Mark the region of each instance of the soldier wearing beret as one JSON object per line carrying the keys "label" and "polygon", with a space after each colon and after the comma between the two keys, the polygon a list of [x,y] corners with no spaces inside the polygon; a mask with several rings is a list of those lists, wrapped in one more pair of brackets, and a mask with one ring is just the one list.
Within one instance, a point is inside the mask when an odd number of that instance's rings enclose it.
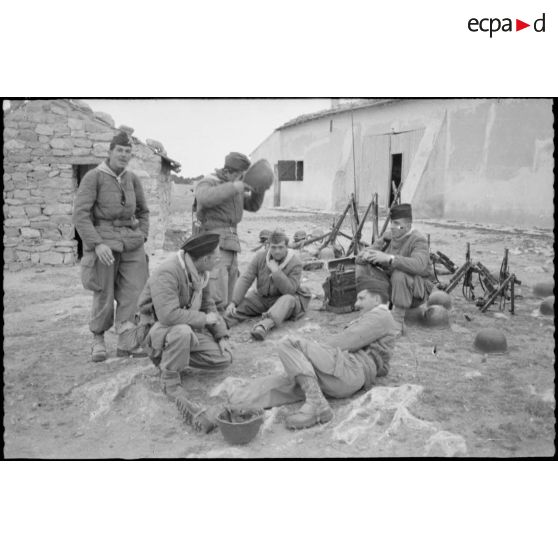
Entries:
{"label": "soldier wearing beret", "polygon": [[[81,260],[82,282],[85,288],[93,291],[93,300],[89,327],[94,336],[90,355],[94,362],[104,361],[108,356],[103,334],[116,322],[115,329],[118,334],[117,356],[146,356],[140,351],[134,351],[129,339],[129,334],[134,328],[138,297],[148,277],[148,269],[144,247],[149,231],[149,212],[141,182],[137,176],[126,169],[132,154],[132,143],[127,134],[121,131],[111,141],[107,159],[85,175],[79,186],[74,203],[73,222],[83,242],[83,256]],[[116,301],[116,313],[113,307]]]}
{"label": "soldier wearing beret", "polygon": [[373,276],[389,285],[392,305],[392,313],[402,332],[405,313],[408,308],[416,307],[426,300],[433,288],[433,284],[429,279],[432,275],[432,267],[429,255],[428,244],[426,237],[412,227],[412,210],[411,205],[406,203],[394,206],[390,213],[390,232],[380,239],[370,248],[365,249],[357,258],[356,277]]}
{"label": "soldier wearing beret", "polygon": [[247,186],[242,180],[244,173],[250,166],[250,160],[244,154],[232,152],[226,156],[224,167],[205,177],[197,184],[195,193],[197,217],[199,224],[199,232],[214,232],[220,234],[220,262],[211,273],[211,280],[216,303],[220,311],[224,311],[231,300],[235,284],[239,273],[238,269],[237,254],[241,250],[237,230],[237,224],[241,221],[244,210],[255,212],[259,210],[263,202],[265,192],[259,192]]}
{"label": "soldier wearing beret", "polygon": [[[250,332],[255,340],[263,340],[271,329],[280,326],[286,319],[297,319],[305,313],[310,299],[310,293],[301,287],[302,263],[294,251],[288,248],[288,238],[282,230],[275,230],[270,234],[267,249],[257,253],[237,282],[232,295],[232,300],[226,310],[225,320],[230,327],[251,317],[263,316]],[[256,290],[247,291],[256,280]]]}
{"label": "soldier wearing beret", "polygon": [[225,369],[233,361],[228,338],[228,328],[217,311],[210,290],[210,274],[219,260],[219,235],[215,233],[195,235],[188,239],[174,257],[165,262],[153,272],[142,292],[139,300],[140,320],[142,324],[152,324],[143,343],[151,359],[160,368],[162,389],[177,406],[187,420],[193,422],[195,427],[204,431],[212,430],[214,424],[201,407],[188,400],[181,386],[181,373],[189,367],[211,370]]}
{"label": "soldier wearing beret", "polygon": [[371,388],[376,377],[387,375],[397,332],[397,326],[388,308],[389,295],[385,283],[370,277],[357,282],[357,297],[355,308],[362,311],[361,316],[349,324],[341,333],[327,337],[324,341],[318,342],[295,336],[288,336],[279,343],[277,352],[286,374],[256,379],[247,386],[236,391],[231,397],[231,403],[246,406],[272,407],[305,400],[300,410],[287,418],[286,426],[291,429],[299,429],[330,421],[333,417],[333,412],[325,396],[337,398],[349,397],[362,389],[367,390]]}

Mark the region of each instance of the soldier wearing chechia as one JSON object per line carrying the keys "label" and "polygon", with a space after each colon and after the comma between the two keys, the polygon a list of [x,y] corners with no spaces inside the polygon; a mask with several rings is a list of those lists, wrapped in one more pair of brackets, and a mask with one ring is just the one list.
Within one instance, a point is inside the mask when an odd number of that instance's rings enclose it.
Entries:
{"label": "soldier wearing chechia", "polygon": [[199,232],[212,232],[220,234],[220,261],[211,274],[211,280],[215,301],[219,310],[224,311],[231,300],[235,284],[239,274],[237,256],[241,249],[237,231],[237,224],[241,221],[244,210],[255,212],[259,210],[264,200],[264,192],[255,191],[246,185],[242,180],[244,173],[250,166],[250,160],[244,154],[232,152],[226,156],[224,167],[205,177],[197,184],[195,193],[197,217],[199,224]]}
{"label": "soldier wearing chechia", "polygon": [[391,221],[390,226],[391,231],[375,242],[373,246],[362,251],[356,259],[356,278],[372,276],[385,283],[390,292],[393,315],[402,333],[404,332],[403,321],[407,309],[417,307],[427,299],[434,286],[430,279],[433,275],[433,271],[426,237],[412,227],[412,209],[410,204],[406,203],[392,207],[390,214]]}
{"label": "soldier wearing chechia", "polygon": [[103,334],[116,322],[115,329],[118,334],[117,356],[145,356],[144,352],[136,350],[129,333],[135,329],[135,316],[138,297],[148,277],[148,268],[144,246],[149,230],[149,212],[141,182],[137,176],[126,169],[132,153],[132,144],[127,134],[121,131],[111,141],[107,159],[85,175],[80,184],[74,201],[73,222],[83,242],[82,273],[82,282],[85,288],[93,291],[93,300],[89,327],[94,336],[91,351],[92,360],[96,362],[105,360],[108,356]]}

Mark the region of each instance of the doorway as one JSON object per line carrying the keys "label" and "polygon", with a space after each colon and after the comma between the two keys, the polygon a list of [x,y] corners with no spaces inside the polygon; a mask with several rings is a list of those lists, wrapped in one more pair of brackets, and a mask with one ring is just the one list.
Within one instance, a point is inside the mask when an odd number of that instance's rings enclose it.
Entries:
{"label": "doorway", "polygon": [[[86,173],[98,166],[97,164],[90,164],[86,165],[74,165],[74,173],[76,180],[76,191]],[[83,245],[81,237],[77,231],[74,226],[74,239],[77,243],[77,261],[79,262],[83,255]]]}
{"label": "doorway", "polygon": [[[403,160],[403,153],[392,153],[391,156],[390,186],[390,190],[388,208],[392,204],[395,198],[396,192],[401,183],[402,176]],[[400,203],[401,192],[399,192],[397,203]]]}

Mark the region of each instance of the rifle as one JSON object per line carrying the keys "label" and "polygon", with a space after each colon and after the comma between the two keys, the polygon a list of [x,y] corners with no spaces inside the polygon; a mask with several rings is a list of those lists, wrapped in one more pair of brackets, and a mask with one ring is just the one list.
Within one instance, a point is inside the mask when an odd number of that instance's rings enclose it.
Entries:
{"label": "rifle", "polygon": [[467,243],[466,248],[466,262],[456,271],[449,284],[445,287],[444,291],[449,293],[458,285],[462,278],[464,279],[463,288],[463,293],[466,298],[476,299],[473,292],[474,288],[472,282],[472,274],[475,269],[475,267],[471,261],[470,254],[470,243]]}
{"label": "rifle", "polygon": [[347,252],[347,256],[351,255],[352,250],[356,256],[360,244],[362,244],[360,240],[362,231],[367,217],[374,203],[374,195],[372,199],[367,207],[358,227],[352,239]]}
{"label": "rifle", "polygon": [[322,244],[319,249],[320,251],[324,248],[329,244],[334,242],[338,234],[342,224],[352,204],[352,199],[351,199],[338,219],[334,224],[330,233],[328,237]]}
{"label": "rifle", "polygon": [[372,232],[371,245],[379,238],[378,221],[379,220],[378,215],[379,206],[378,203],[378,194],[374,193],[373,197],[372,216]]}
{"label": "rifle", "polygon": [[504,310],[506,301],[510,299],[510,312],[513,316],[515,309],[515,284],[521,285],[521,281],[516,278],[515,274],[509,272],[509,266],[508,257],[509,251],[506,247],[500,270],[499,279],[499,286],[491,293],[486,302],[481,308],[481,312],[485,312],[498,296],[500,296],[500,302],[499,306],[500,310]]}
{"label": "rifle", "polygon": [[[401,182],[397,189],[394,197],[388,209],[386,220],[383,225],[379,237],[383,236],[386,230],[390,220],[390,216],[391,210],[394,206],[398,204],[398,200],[400,200],[400,196],[403,185],[403,182]],[[392,181],[392,185],[394,184]]]}

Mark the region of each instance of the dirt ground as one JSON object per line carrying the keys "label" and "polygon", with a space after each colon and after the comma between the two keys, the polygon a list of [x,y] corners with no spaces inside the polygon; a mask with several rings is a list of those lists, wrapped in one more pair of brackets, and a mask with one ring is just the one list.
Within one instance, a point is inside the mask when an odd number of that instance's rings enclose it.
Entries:
{"label": "dirt ground", "polygon": [[[228,446],[218,430],[203,436],[183,423],[176,409],[159,390],[156,370],[148,359],[115,358],[116,335],[110,332],[106,335],[111,358],[101,364],[89,361],[91,335],[87,325],[91,294],[80,287],[79,266],[34,268],[15,273],[4,271],[4,456],[8,458],[180,458],[385,457],[439,455],[500,458],[555,455],[554,319],[538,314],[539,300],[531,290],[536,281],[553,280],[553,231],[537,229],[529,230],[432,220],[415,222],[416,228],[431,235],[431,247],[448,255],[458,265],[463,264],[466,241],[471,243],[471,258],[498,272],[505,248],[510,248],[510,267],[522,282],[514,316],[494,305],[485,315],[456,288],[452,294],[451,328],[429,329],[409,324],[406,336],[398,340],[389,375],[379,380],[369,394],[392,394],[407,389],[416,394],[405,409],[404,422],[399,407],[385,408],[381,420],[370,421],[370,429],[382,434],[367,438],[366,417],[361,413],[360,433],[355,442],[338,434],[350,409],[364,401],[359,393],[350,400],[332,401],[335,417],[331,423],[304,431],[290,432],[283,425],[285,415],[298,407],[299,403],[267,412],[264,428],[248,446]],[[306,317],[274,331],[263,343],[250,340],[250,322],[231,330],[236,356],[230,369],[217,373],[188,372],[182,383],[196,402],[223,403],[223,396],[208,396],[228,378],[230,382],[281,371],[273,348],[285,333],[297,333],[317,340],[354,319],[356,314],[334,314],[320,310],[325,270],[304,273],[304,282],[315,295]],[[266,209],[256,214],[246,214],[239,231],[243,242],[241,269],[250,259],[261,229],[279,226],[291,234],[300,229],[327,228],[333,220],[333,214]],[[474,336],[482,327],[499,327],[507,337],[509,352],[503,355],[481,355],[472,350]],[[431,432],[459,439],[459,452],[428,451],[417,435],[423,424]],[[151,256],[151,270],[171,253],[159,252]],[[396,415],[405,428],[393,429]],[[363,239],[371,237],[367,226]],[[358,422],[358,408],[352,416]]]}

